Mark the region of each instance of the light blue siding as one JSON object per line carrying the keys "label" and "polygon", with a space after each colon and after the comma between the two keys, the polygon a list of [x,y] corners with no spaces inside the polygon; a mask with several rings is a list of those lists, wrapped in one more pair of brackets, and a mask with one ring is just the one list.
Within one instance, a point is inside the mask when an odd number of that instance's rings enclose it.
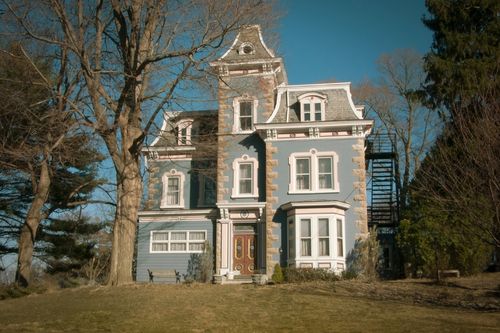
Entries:
{"label": "light blue siding", "polygon": [[176,230],[189,231],[207,231],[207,239],[210,244],[214,244],[213,222],[208,220],[206,221],[189,221],[167,222],[150,222],[146,223],[142,222],[138,224],[137,266],[136,275],[137,282],[146,282],[150,280],[146,269],[174,269],[182,274],[186,274],[189,260],[192,254],[188,253],[150,253],[150,239],[151,231],[163,230],[172,231]]}
{"label": "light blue siding", "polygon": [[[281,205],[288,202],[293,201],[330,200],[336,200],[349,203],[351,206],[345,213],[345,231],[346,253],[348,253],[352,250],[357,232],[355,224],[356,217],[354,213],[354,209],[359,206],[359,202],[353,201],[354,193],[353,183],[356,181],[352,171],[356,166],[353,161],[355,154],[352,146],[357,143],[357,138],[352,138],[340,139],[320,140],[311,139],[298,141],[272,141],[273,146],[277,148],[277,152],[272,157],[279,161],[276,169],[279,177],[273,182],[279,186],[273,196],[279,197],[279,201],[273,208],[277,209]],[[336,152],[339,158],[337,171],[338,173],[339,189],[339,193],[288,194],[290,178],[289,156],[293,153],[302,152],[308,152],[313,148],[319,152],[330,151]],[[288,246],[285,223],[286,223],[286,215],[278,209],[272,221],[281,224],[281,230],[275,228],[276,236],[280,238],[274,245],[278,247],[281,246],[283,250],[280,260],[282,264],[285,264],[286,247]]]}

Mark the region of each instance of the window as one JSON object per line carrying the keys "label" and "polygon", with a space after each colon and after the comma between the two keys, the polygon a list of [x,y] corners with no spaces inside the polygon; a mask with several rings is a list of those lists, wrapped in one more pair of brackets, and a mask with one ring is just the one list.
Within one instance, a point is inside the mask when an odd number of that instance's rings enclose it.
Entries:
{"label": "window", "polygon": [[240,130],[244,131],[253,129],[252,128],[252,102],[248,101],[242,101],[240,103],[239,126]]}
{"label": "window", "polygon": [[257,176],[258,166],[258,162],[256,158],[251,158],[247,155],[244,155],[240,158],[234,160],[233,165],[233,184],[232,197],[258,197]]}
{"label": "window", "polygon": [[327,218],[319,218],[318,221],[318,255],[321,256],[328,256],[330,255],[329,244],[329,219]]}
{"label": "window", "polygon": [[333,184],[332,180],[333,176],[332,171],[333,170],[332,166],[333,158],[331,157],[319,157],[318,160],[318,181],[319,189],[323,190],[324,189],[333,189]]}
{"label": "window", "polygon": [[192,127],[193,120],[191,119],[184,119],[180,121],[179,121],[176,126],[177,140],[177,144],[180,145],[191,145]]}
{"label": "window", "polygon": [[164,174],[162,178],[163,188],[162,197],[160,205],[160,208],[180,208],[184,207],[183,189],[184,181],[184,174],[173,169],[168,172]]}
{"label": "window", "polygon": [[296,181],[297,189],[300,190],[309,190],[310,188],[310,158],[300,158],[296,159]]}
{"label": "window", "polygon": [[[330,260],[343,260],[345,252],[344,231],[344,216],[336,214],[316,214],[306,215],[295,215],[289,219],[288,226],[288,236],[291,241],[288,248],[292,249],[294,246],[298,251],[289,251],[291,260],[300,260],[320,262],[326,263]],[[294,217],[297,222],[296,230],[294,228]]]}
{"label": "window", "polygon": [[167,205],[174,206],[179,205],[180,199],[180,177],[178,176],[172,176],[174,177],[169,177],[167,183]]}
{"label": "window", "polygon": [[300,246],[301,254],[302,257],[306,256],[310,256],[312,255],[311,250],[311,220],[309,219],[301,219],[301,227],[300,225],[301,231],[301,239],[300,237],[301,242]]}
{"label": "window", "polygon": [[234,117],[233,132],[238,133],[242,132],[249,133],[253,131],[254,122],[256,121],[256,114],[258,101],[255,99],[247,96],[235,98],[233,101]]}
{"label": "window", "polygon": [[343,231],[343,222],[341,219],[337,219],[336,221],[337,229],[337,256],[339,257],[343,257],[344,255],[344,250]]}
{"label": "window", "polygon": [[246,55],[254,54],[255,52],[253,44],[252,44],[248,42],[245,42],[241,44],[238,50],[238,53],[241,55],[245,54]]}
{"label": "window", "polygon": [[295,153],[291,154],[289,159],[290,171],[290,176],[289,193],[310,193],[333,192],[339,192],[338,176],[336,173],[338,161],[338,155],[334,152],[318,152],[312,148],[308,153]]}
{"label": "window", "polygon": [[151,231],[150,246],[150,253],[200,253],[204,251],[204,248],[207,237],[206,231]]}
{"label": "window", "polygon": [[252,194],[252,185],[253,181],[252,168],[253,168],[252,163],[240,163],[239,166],[239,193],[242,194]]}
{"label": "window", "polygon": [[320,121],[325,120],[325,114],[326,96],[320,94],[314,93],[309,93],[299,96],[299,100],[301,113],[301,121]]}

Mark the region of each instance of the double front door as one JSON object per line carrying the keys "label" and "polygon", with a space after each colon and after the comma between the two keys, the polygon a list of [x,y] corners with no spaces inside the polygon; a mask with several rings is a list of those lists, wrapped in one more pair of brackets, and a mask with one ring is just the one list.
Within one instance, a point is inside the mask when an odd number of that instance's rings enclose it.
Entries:
{"label": "double front door", "polygon": [[233,271],[239,271],[241,275],[250,275],[254,273],[256,264],[255,256],[256,252],[256,234],[234,234],[233,253]]}

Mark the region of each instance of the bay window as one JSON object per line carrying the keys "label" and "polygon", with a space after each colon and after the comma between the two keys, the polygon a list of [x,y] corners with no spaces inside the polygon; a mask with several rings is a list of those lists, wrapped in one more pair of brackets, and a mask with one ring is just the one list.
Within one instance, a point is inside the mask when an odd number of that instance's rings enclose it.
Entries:
{"label": "bay window", "polygon": [[329,245],[330,244],[329,239],[330,236],[329,231],[329,219],[327,218],[319,218],[318,221],[318,255],[321,256],[329,256],[330,252]]}
{"label": "bay window", "polygon": [[301,219],[301,236],[300,240],[301,242],[300,246],[301,252],[301,256],[304,257],[311,256],[311,220],[309,219]]}

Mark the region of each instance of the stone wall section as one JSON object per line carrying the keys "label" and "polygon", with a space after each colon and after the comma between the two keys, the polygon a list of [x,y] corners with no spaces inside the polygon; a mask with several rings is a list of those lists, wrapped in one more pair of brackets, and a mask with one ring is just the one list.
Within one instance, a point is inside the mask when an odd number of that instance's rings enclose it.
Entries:
{"label": "stone wall section", "polygon": [[274,76],[267,76],[259,79],[258,83],[260,88],[264,93],[263,109],[262,116],[262,122],[266,121],[271,115],[274,109],[274,90],[276,85],[276,81]]}
{"label": "stone wall section", "polygon": [[229,141],[233,139],[233,135],[230,134],[232,130],[232,112],[230,112],[233,106],[228,103],[228,98],[229,88],[227,88],[224,82],[219,82],[219,109],[218,116],[217,163],[217,202],[223,202],[225,197],[229,192],[229,177],[227,176],[229,173],[229,167],[226,162],[228,155],[227,149]]}
{"label": "stone wall section", "polygon": [[367,208],[366,187],[365,151],[364,150],[364,138],[358,138],[356,143],[352,147],[355,154],[352,160],[354,164],[353,173],[355,180],[353,184],[354,190],[354,196],[353,200],[359,204],[354,209],[355,217],[356,215],[355,225],[357,229],[357,233],[356,238],[366,238],[368,234]]}
{"label": "stone wall section", "polygon": [[149,174],[147,187],[148,189],[148,196],[145,205],[144,210],[150,210],[154,208],[152,207],[158,206],[162,196],[161,189],[162,185],[158,186],[162,181],[160,173],[159,175],[160,169],[158,162],[148,160],[149,165],[148,168],[148,172]]}
{"label": "stone wall section", "polygon": [[279,261],[273,260],[275,256],[279,255],[279,249],[273,245],[279,240],[274,231],[280,226],[272,220],[276,210],[276,205],[278,202],[278,198],[273,194],[277,191],[278,187],[274,180],[278,178],[277,169],[278,165],[278,161],[273,158],[273,155],[278,151],[277,147],[274,147],[270,141],[266,141],[266,161],[265,165],[266,169],[266,209],[265,213],[266,215],[265,219],[266,227],[266,274],[269,278],[273,274],[274,266]]}

